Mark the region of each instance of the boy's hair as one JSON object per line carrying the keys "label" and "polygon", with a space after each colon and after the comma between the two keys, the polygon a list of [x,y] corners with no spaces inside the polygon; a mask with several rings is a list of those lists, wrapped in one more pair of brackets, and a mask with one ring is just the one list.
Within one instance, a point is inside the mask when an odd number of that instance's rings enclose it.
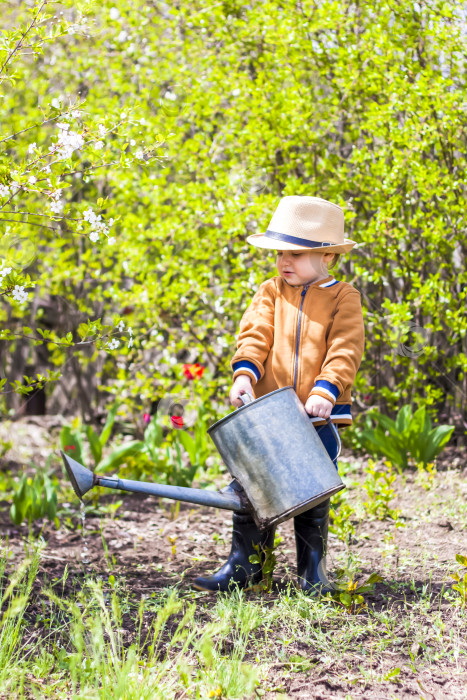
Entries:
{"label": "boy's hair", "polygon": [[328,269],[335,267],[341,255],[340,253],[335,253],[333,258],[331,262],[328,265]]}

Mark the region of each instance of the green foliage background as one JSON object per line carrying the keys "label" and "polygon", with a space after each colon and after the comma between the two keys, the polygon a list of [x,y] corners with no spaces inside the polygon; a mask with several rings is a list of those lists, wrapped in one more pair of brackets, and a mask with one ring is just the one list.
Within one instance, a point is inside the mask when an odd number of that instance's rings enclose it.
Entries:
{"label": "green foliage background", "polygon": [[[225,412],[238,321],[260,282],[275,273],[274,255],[251,248],[245,241],[247,234],[265,229],[281,196],[296,194],[321,196],[344,206],[347,236],[360,244],[332,272],[361,290],[367,334],[366,352],[354,389],[354,419],[374,406],[393,413],[405,403],[427,405],[436,417],[456,423],[458,438],[467,427],[466,252],[466,93],[465,10],[460,2],[419,2],[242,2],[140,3],[114,2],[9,2],[0,47],[1,184],[19,183],[16,193],[0,198],[4,266],[13,266],[1,285],[1,354],[5,410],[18,408],[27,367],[34,367],[29,383],[55,369],[46,385],[51,404],[92,417],[106,395],[122,398],[134,415],[158,398],[187,391],[180,364],[197,361],[208,367],[202,381],[212,412]],[[46,155],[59,132],[56,123],[67,123],[85,142],[66,159]],[[108,223],[113,245],[104,236],[92,243],[84,213],[90,208]],[[50,211],[51,190],[63,187],[63,212]],[[28,302],[15,302],[11,291],[24,283]],[[107,348],[111,336],[121,341],[117,349]],[[128,348],[131,326],[135,343]]]}

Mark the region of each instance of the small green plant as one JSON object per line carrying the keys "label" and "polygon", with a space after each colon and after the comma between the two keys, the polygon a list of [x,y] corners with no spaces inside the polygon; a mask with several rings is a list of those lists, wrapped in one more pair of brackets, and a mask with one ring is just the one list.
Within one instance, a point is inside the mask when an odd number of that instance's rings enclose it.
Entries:
{"label": "small green plant", "polygon": [[343,501],[334,504],[330,511],[330,519],[329,530],[348,546],[355,533],[355,528],[352,522],[352,517],[355,518],[355,512],[347,502]]}
{"label": "small green plant", "polygon": [[[175,429],[170,432],[165,443],[164,438],[163,426],[157,416],[153,416],[149,422],[144,434],[143,440],[135,440],[114,448],[110,454],[96,465],[95,470],[100,473],[104,472],[110,468],[126,463],[121,475],[131,478],[142,479],[147,477],[156,478],[170,484],[178,486],[191,486],[199,468],[203,466],[212,449],[208,443],[203,417],[198,411],[198,420],[194,427],[194,436],[184,429]],[[188,459],[182,453],[182,448],[186,451]]]}
{"label": "small green plant", "polygon": [[426,490],[430,490],[433,486],[435,478],[437,474],[437,470],[434,461],[425,465],[422,463],[418,463],[417,466],[418,473],[416,482],[420,485]]}
{"label": "small green plant", "polygon": [[2,459],[9,450],[13,448],[13,444],[11,441],[7,440],[0,439],[0,459]]}
{"label": "small green plant", "polygon": [[60,434],[61,449],[69,456],[81,463],[86,464],[88,460],[88,454],[90,451],[94,464],[94,471],[103,472],[124,462],[128,456],[135,454],[143,448],[144,442],[134,440],[115,447],[107,457],[103,458],[103,449],[109,440],[118,410],[118,404],[114,404],[108,412],[105,423],[99,435],[91,425],[83,426],[79,418],[75,419],[70,426],[64,426]]}
{"label": "small green plant", "polygon": [[400,510],[390,508],[389,503],[394,497],[394,489],[391,487],[397,476],[393,473],[391,463],[387,461],[385,463],[385,469],[378,469],[375,462],[370,458],[366,469],[367,477],[363,485],[369,499],[363,503],[364,507],[368,515],[376,519],[381,520],[388,518],[397,519],[400,514]]}
{"label": "small green plant", "polygon": [[463,568],[455,572],[452,576],[456,583],[453,584],[452,587],[459,595],[461,602],[462,607],[467,607],[467,556],[456,554],[456,560]]}
{"label": "small green plant", "polygon": [[262,572],[263,576],[261,584],[264,591],[269,593],[272,589],[273,575],[277,562],[275,553],[277,548],[284,539],[276,534],[273,545],[272,547],[263,547],[259,544],[254,545],[254,549],[256,550],[257,554],[250,555],[249,560],[251,564],[261,564],[262,559],[263,557]]}
{"label": "small green plant", "polygon": [[48,474],[43,473],[32,477],[23,474],[13,494],[13,502],[10,509],[10,518],[15,525],[20,525],[26,520],[30,526],[33,521],[46,517],[54,523],[58,529],[59,521],[56,515],[57,509],[57,494],[56,489]]}
{"label": "small green plant", "polygon": [[399,411],[395,421],[377,411],[371,412],[371,417],[376,424],[376,428],[366,428],[361,432],[360,439],[363,446],[366,450],[387,458],[397,467],[400,473],[409,466],[409,459],[416,463],[427,464],[439,455],[451,436],[455,426],[441,425],[432,428],[431,420],[425,405],[416,410],[413,415],[410,405],[405,405]]}
{"label": "small green plant", "polygon": [[365,581],[358,581],[355,576],[355,573],[346,568],[342,568],[336,572],[337,580],[335,584],[336,590],[332,595],[332,599],[338,603],[349,614],[357,614],[367,607],[364,598],[363,594],[372,591],[376,583],[383,580],[379,574],[373,572]]}

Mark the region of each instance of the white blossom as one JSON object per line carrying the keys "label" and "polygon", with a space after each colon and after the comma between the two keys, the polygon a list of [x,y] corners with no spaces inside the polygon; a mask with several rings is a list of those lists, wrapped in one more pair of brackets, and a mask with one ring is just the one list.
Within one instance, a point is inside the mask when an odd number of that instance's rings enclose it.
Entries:
{"label": "white blossom", "polygon": [[131,348],[133,345],[133,338],[131,335],[128,342],[128,346],[126,347]]}
{"label": "white blossom", "polygon": [[34,184],[37,180],[35,176],[30,176],[28,180],[28,181],[30,184]]}
{"label": "white blossom", "polygon": [[124,324],[122,320],[121,320],[117,326],[118,330],[121,332],[123,332],[124,328]]}
{"label": "white blossom", "polygon": [[113,245],[114,245],[116,241],[115,236],[114,238],[113,236],[108,238],[108,244]]}
{"label": "white blossom", "polygon": [[94,145],[95,149],[97,150],[101,150],[104,146],[105,145],[103,141],[96,141]]}
{"label": "white blossom", "polygon": [[99,220],[100,216],[96,216],[92,209],[90,207],[89,209],[84,211],[83,214],[83,219],[88,222],[93,223],[97,222]]}
{"label": "white blossom", "polygon": [[12,295],[13,299],[18,300],[16,301],[22,302],[26,301],[28,297],[28,293],[24,291],[24,285],[16,285],[12,292]]}
{"label": "white blossom", "polygon": [[112,20],[116,20],[119,18],[120,14],[119,9],[116,7],[111,7],[109,13],[109,18]]}
{"label": "white blossom", "polygon": [[55,98],[51,101],[51,106],[57,109],[60,109],[61,105],[59,99]]}
{"label": "white blossom", "polygon": [[57,213],[61,213],[63,210],[64,202],[60,199],[56,199],[56,200],[51,202],[50,204],[50,208],[52,212]]}
{"label": "white blossom", "polygon": [[1,269],[0,270],[0,284],[4,283],[3,282],[3,278],[7,275],[11,273],[12,269],[11,267],[5,267]]}
{"label": "white blossom", "polygon": [[36,147],[36,143],[34,142],[35,143],[31,143],[28,148],[28,153],[32,153]]}
{"label": "white blossom", "polygon": [[137,143],[136,142],[135,139],[131,139],[130,141],[130,145],[133,146]]}
{"label": "white blossom", "polygon": [[82,147],[84,143],[84,140],[80,134],[72,131],[68,132],[69,124],[61,123],[56,125],[60,128],[57,142],[59,146],[58,156],[62,158],[68,158],[72,156],[73,151]]}
{"label": "white blossom", "polygon": [[114,218],[110,218],[107,223],[107,224],[109,227],[113,225],[114,221]]}
{"label": "white blossom", "polygon": [[10,195],[10,191],[9,187],[4,185],[0,184],[0,197],[6,197]]}
{"label": "white blossom", "polygon": [[123,42],[127,39],[128,35],[126,31],[122,30],[119,34],[116,41]]}
{"label": "white blossom", "polygon": [[98,231],[94,230],[89,234],[89,237],[92,242],[97,242],[99,239],[99,235]]}
{"label": "white blossom", "polygon": [[119,346],[120,342],[116,339],[112,339],[107,345],[108,349],[112,350],[117,348]]}
{"label": "white blossom", "polygon": [[106,132],[106,128],[104,124],[99,124],[98,128],[99,134],[102,138],[104,136]]}
{"label": "white blossom", "polygon": [[135,158],[140,159],[144,159],[144,154],[142,150],[143,149],[138,149],[135,153]]}

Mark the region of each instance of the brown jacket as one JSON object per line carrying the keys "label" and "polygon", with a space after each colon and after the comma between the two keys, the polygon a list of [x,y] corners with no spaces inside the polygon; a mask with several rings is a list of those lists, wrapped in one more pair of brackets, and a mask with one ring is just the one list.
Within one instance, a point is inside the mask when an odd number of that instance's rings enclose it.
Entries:
{"label": "brown jacket", "polygon": [[[339,426],[352,424],[351,405],[351,389],[363,357],[365,334],[360,292],[349,283],[338,281],[331,276],[306,286],[292,287],[278,275],[261,284],[241,320],[236,352],[230,363],[235,377],[244,373],[251,378],[256,398],[285,386],[293,386],[304,405],[310,395],[321,395],[332,402],[331,421]],[[315,426],[326,424],[323,418],[310,416]]]}

